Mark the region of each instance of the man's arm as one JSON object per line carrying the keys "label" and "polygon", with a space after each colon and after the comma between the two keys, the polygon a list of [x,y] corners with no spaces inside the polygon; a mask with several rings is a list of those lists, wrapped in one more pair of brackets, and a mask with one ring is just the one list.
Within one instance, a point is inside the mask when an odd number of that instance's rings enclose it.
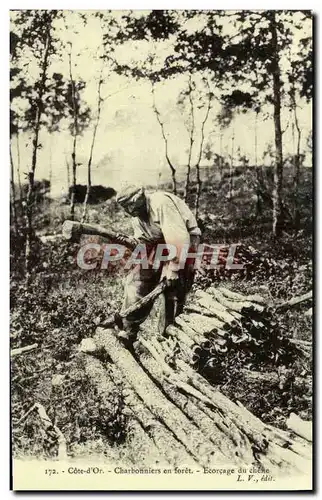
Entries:
{"label": "man's arm", "polygon": [[159,223],[164,237],[165,243],[176,247],[176,255],[165,267],[165,274],[168,280],[176,280],[178,277],[179,265],[181,250],[184,245],[190,246],[190,236],[185,223],[180,213],[175,205],[171,201],[162,204],[159,209]]}

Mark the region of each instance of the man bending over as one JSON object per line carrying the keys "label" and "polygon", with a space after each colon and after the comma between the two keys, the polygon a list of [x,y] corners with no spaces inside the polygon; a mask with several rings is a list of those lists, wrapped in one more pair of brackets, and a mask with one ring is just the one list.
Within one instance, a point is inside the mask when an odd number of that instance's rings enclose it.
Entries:
{"label": "man bending over", "polygon": [[[136,265],[126,278],[124,289],[124,298],[122,310],[124,310],[152,291],[157,285],[159,281],[165,278],[168,286],[165,291],[164,327],[173,322],[175,315],[181,314],[187,293],[192,287],[194,276],[194,264],[188,258],[182,270],[178,264],[182,247],[192,252],[197,250],[201,233],[194,215],[183,200],[171,193],[158,191],[150,194],[145,192],[144,188],[138,188],[130,186],[119,192],[116,199],[126,212],[133,217],[134,238],[139,243],[143,243],[147,250],[147,256],[148,266]],[[150,304],[127,316],[123,323],[125,329],[119,332],[119,338],[125,342],[135,342],[140,324],[146,319],[152,309],[152,304]],[[158,244],[164,244],[171,245],[177,249],[176,255],[172,258],[170,253],[168,262],[162,262],[156,267],[154,263]]]}

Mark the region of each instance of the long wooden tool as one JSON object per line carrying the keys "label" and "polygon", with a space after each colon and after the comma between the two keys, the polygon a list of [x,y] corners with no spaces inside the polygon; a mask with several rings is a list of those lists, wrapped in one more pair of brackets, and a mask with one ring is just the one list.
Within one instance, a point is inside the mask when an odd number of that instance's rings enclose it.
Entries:
{"label": "long wooden tool", "polygon": [[[68,240],[77,241],[82,234],[99,235],[111,240],[116,243],[122,244],[131,249],[135,248],[136,244],[135,240],[129,237],[99,225],[94,224],[80,223],[75,221],[67,220],[63,223],[62,232],[63,236]],[[130,314],[140,309],[154,301],[158,296],[162,294],[166,287],[166,280],[162,280],[151,292],[131,306],[119,313],[110,316],[102,322],[100,317],[95,319],[94,323],[101,326],[108,327],[115,325],[122,327],[122,319],[126,317]]]}
{"label": "long wooden tool", "polygon": [[75,241],[79,239],[82,234],[102,236],[118,244],[122,244],[128,248],[133,249],[137,244],[135,240],[123,234],[116,232],[109,228],[107,229],[102,226],[94,224],[82,223],[76,221],[66,220],[63,224],[62,229],[62,233],[65,239]]}
{"label": "long wooden tool", "polygon": [[109,316],[106,320],[102,321],[98,318],[94,323],[98,326],[106,327],[110,327],[116,325],[122,328],[122,319],[127,317],[130,314],[139,310],[154,301],[158,296],[162,294],[167,287],[166,280],[163,280],[148,294],[144,297],[140,299],[134,304],[119,313]]}

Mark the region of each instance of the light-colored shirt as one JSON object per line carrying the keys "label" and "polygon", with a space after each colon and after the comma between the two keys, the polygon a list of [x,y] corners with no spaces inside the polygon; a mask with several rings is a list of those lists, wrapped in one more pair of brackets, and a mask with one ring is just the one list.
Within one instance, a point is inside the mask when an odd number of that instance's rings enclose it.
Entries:
{"label": "light-colored shirt", "polygon": [[151,194],[146,194],[148,218],[147,222],[138,218],[133,218],[134,237],[139,240],[143,240],[151,243],[163,240],[168,244],[172,244],[180,247],[184,244],[189,244],[190,240],[190,235],[200,235],[201,233],[195,217],[185,202],[177,196],[171,193],[159,191]]}

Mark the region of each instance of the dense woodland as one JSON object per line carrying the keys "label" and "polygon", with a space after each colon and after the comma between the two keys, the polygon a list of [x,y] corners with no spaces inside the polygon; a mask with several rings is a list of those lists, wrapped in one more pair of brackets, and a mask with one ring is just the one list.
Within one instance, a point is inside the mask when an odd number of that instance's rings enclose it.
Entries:
{"label": "dense woodland", "polygon": [[[312,290],[312,129],[302,125],[303,109],[310,111],[312,96],[312,14],[308,11],[206,11],[96,12],[21,10],[11,12],[10,123],[11,201],[10,235],[11,239],[11,345],[14,353],[29,345],[35,348],[12,357],[12,416],[14,453],[18,456],[54,456],[57,445],[57,435],[44,430],[40,420],[28,418],[36,404],[46,410],[48,418],[64,436],[71,456],[103,454],[130,464],[136,462],[138,446],[148,446],[138,429],[139,425],[125,403],[122,383],[114,373],[104,396],[93,386],[77,351],[80,341],[95,334],[95,317],[118,311],[122,298],[122,269],[85,272],[77,267],[75,258],[80,244],[67,242],[60,237],[62,224],[66,219],[102,224],[130,235],[130,221],[114,201],[115,187],[108,184],[110,163],[106,163],[106,184],[95,182],[95,167],[99,129],[103,119],[102,110],[111,98],[105,87],[117,75],[130,82],[147,85],[153,115],[164,152],[162,170],[168,179],[150,183],[145,174],[140,181],[150,189],[169,190],[184,198],[197,216],[206,243],[223,245],[222,263],[225,263],[225,245],[237,243],[244,271],[232,271],[222,266],[217,270],[197,272],[194,294],[214,285],[248,296],[259,293],[269,305],[267,339],[262,350],[234,342],[206,370],[207,379],[232,400],[239,399],[245,407],[266,423],[285,429],[287,419],[292,411],[305,420],[311,420],[312,395],[311,374],[312,310],[307,300],[290,307],[281,305]],[[91,77],[95,85],[95,99],[87,100],[88,70],[83,75],[78,53],[73,49],[72,34],[92,22],[98,23],[102,37]],[[66,134],[66,197],[51,196],[53,149],[45,150],[48,140],[58,134]],[[176,151],[176,140],[171,133],[171,113],[162,107],[161,91],[176,80],[180,82],[173,105],[184,126],[184,166]],[[253,121],[246,151],[236,146],[239,132],[235,119],[242,116]],[[87,184],[79,182],[79,169],[84,157],[83,142],[85,133],[89,138],[86,156]],[[274,139],[263,150],[258,147],[263,121]],[[47,178],[38,177],[39,163],[48,160]],[[61,73],[56,71],[58,62],[66,69]],[[106,137],[106,153],[111,147]],[[228,130],[229,140],[223,145]],[[267,378],[267,372],[276,374]]]}

